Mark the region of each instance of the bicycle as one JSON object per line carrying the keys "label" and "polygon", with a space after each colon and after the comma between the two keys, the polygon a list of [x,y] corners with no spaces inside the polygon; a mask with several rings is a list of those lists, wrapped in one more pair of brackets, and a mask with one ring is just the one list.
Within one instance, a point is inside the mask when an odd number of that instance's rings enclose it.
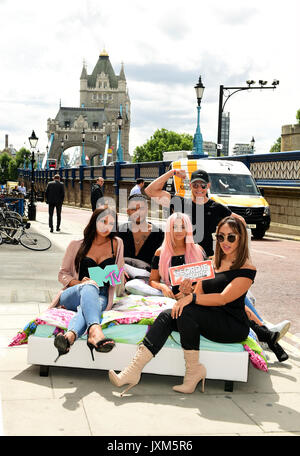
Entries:
{"label": "bicycle", "polygon": [[3,202],[0,199],[0,222],[1,220],[1,216],[2,218],[3,214],[17,218],[22,222],[23,221],[23,217],[17,212],[13,210],[10,209],[10,206],[18,202],[16,201],[12,201],[11,203],[7,203]]}
{"label": "bicycle", "polygon": [[30,223],[25,223],[16,218],[7,216],[3,222],[3,224],[0,220],[0,245],[4,242],[14,244],[16,245],[19,244],[28,249],[36,251],[44,251],[49,249],[52,245],[50,240],[45,236],[38,233],[26,231],[30,228]]}

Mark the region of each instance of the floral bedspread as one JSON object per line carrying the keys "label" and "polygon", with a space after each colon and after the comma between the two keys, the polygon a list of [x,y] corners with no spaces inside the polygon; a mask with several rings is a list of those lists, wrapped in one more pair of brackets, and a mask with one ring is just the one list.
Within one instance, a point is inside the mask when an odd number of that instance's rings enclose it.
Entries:
{"label": "floral bedspread", "polygon": [[[175,301],[173,299],[165,297],[145,297],[137,295],[130,295],[125,297],[115,299],[113,309],[108,311],[103,311],[101,324],[103,329],[117,325],[135,324],[144,325],[152,325],[158,315],[164,310],[172,308]],[[57,333],[66,331],[70,320],[75,314],[75,312],[60,308],[52,308],[44,311],[38,317],[31,321],[20,331],[14,336],[9,345],[11,347],[27,344],[29,336],[35,333],[36,329],[39,325],[48,325],[53,326],[53,331],[52,335],[56,335]],[[267,362],[262,349],[257,341],[254,333],[250,330],[248,338],[241,343],[249,354],[251,363],[257,368],[261,370],[268,371]]]}

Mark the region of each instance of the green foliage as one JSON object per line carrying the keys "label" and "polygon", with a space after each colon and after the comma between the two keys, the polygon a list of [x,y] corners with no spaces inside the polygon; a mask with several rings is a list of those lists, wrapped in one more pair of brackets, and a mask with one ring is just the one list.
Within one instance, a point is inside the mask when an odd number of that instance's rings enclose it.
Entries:
{"label": "green foliage", "polygon": [[8,181],[18,181],[18,168],[23,168],[24,164],[24,160],[25,158],[26,167],[28,167],[30,160],[30,151],[23,147],[16,153],[16,157],[14,158],[8,153],[5,151],[0,154],[0,168],[2,169],[0,172],[0,184],[4,184]]}
{"label": "green foliage", "polygon": [[13,159],[10,154],[9,154],[6,152],[2,152],[0,155],[0,169],[1,167],[0,176],[0,182],[1,184],[5,184],[7,180],[10,180],[9,171],[9,164]]}
{"label": "green foliage", "polygon": [[296,114],[296,118],[299,124],[300,124],[300,109],[298,109]]}
{"label": "green foliage", "polygon": [[163,128],[164,129],[157,130],[144,145],[136,147],[133,157],[133,162],[137,162],[160,161],[163,159],[163,152],[169,151],[184,150],[192,150],[193,146],[193,137],[187,133],[180,134],[173,131],[169,131]]}
{"label": "green foliage", "polygon": [[24,163],[24,159],[25,159],[26,167],[28,167],[30,160],[30,151],[27,149],[23,147],[16,153],[16,158],[17,168],[23,168]]}
{"label": "green foliage", "polygon": [[270,150],[270,152],[280,152],[281,150],[281,137],[279,137],[273,145]]}

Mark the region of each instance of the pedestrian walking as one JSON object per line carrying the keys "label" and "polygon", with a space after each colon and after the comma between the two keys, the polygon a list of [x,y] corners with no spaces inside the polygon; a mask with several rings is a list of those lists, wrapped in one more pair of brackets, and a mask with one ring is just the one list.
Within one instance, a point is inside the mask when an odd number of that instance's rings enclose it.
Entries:
{"label": "pedestrian walking", "polygon": [[141,191],[144,186],[145,182],[143,179],[140,178],[136,180],[136,185],[131,189],[129,197],[130,196],[137,194],[142,194],[142,191]]}
{"label": "pedestrian walking", "polygon": [[61,212],[65,194],[64,189],[64,184],[60,182],[60,175],[56,174],[53,181],[49,182],[47,186],[45,195],[46,197],[46,203],[48,204],[49,216],[49,222],[50,232],[53,232],[53,219],[54,209],[56,209],[57,222],[56,225],[56,231],[60,231],[61,217]]}
{"label": "pedestrian walking", "polygon": [[104,180],[102,177],[98,177],[95,184],[92,185],[91,194],[91,201],[92,211],[94,212],[96,208],[98,208],[103,205],[103,190]]}

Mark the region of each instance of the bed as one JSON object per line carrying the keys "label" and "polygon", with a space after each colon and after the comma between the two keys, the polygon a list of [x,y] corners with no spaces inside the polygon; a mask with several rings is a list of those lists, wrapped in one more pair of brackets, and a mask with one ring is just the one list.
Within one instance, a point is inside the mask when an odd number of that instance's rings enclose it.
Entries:
{"label": "bed", "polygon": [[[86,335],[77,341],[68,354],[61,356],[56,363],[57,351],[53,343],[55,335],[66,330],[68,322],[75,313],[62,309],[49,309],[27,324],[11,341],[10,346],[21,345],[28,342],[28,364],[40,365],[40,376],[48,376],[50,367],[55,366],[106,370],[113,369],[117,371],[121,370],[128,365],[136,351],[137,345],[141,342],[149,327],[162,310],[172,307],[174,301],[170,298],[160,297],[146,297],[134,295],[116,299],[113,309],[103,313],[102,325],[105,336],[114,338],[116,345],[110,353],[95,353],[95,361],[93,361],[86,343]],[[213,342],[201,336],[199,356],[200,362],[206,366],[207,372],[207,379],[224,380],[224,391],[233,391],[234,381],[247,382],[249,358],[255,367],[267,371],[267,366],[264,354],[256,339],[254,334],[249,333],[248,338],[243,343],[231,344],[222,344]],[[183,376],[186,370],[178,332],[173,332],[163,348],[144,368],[142,372],[160,375]]]}

